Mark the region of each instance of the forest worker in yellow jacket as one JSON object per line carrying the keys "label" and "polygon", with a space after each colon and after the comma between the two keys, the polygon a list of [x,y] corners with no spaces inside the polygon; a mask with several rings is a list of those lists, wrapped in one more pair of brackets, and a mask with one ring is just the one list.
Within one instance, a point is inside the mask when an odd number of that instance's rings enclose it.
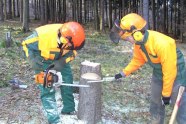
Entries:
{"label": "forest worker in yellow jacket", "polygon": [[[36,28],[32,35],[28,37],[22,42],[23,48],[27,57],[32,67],[35,71],[36,75],[37,74],[45,70],[52,64],[54,65],[51,69],[56,71],[61,72],[64,83],[67,83],[72,84],[73,82],[73,77],[71,69],[69,62],[73,60],[77,54],[76,50],[80,50],[84,45],[85,39],[85,35],[83,27],[78,23],[76,22],[67,22],[63,24],[50,24],[46,25]],[[48,121],[51,124],[55,124],[60,123],[60,119],[57,108],[55,96],[55,90],[50,88],[44,88],[43,85],[39,85],[40,93],[40,95],[42,103],[47,115]],[[75,110],[75,106],[72,88],[67,86],[60,86],[63,103],[63,107],[61,111],[62,114],[72,114]]]}
{"label": "forest worker in yellow jacket", "polygon": [[[150,110],[152,123],[154,122],[158,122],[158,124],[164,124],[165,109],[165,105],[169,105],[170,103],[174,104],[177,96],[178,90],[180,85],[186,85],[186,73],[185,66],[184,57],[180,50],[176,47],[175,40],[170,37],[156,31],[149,30],[145,30],[146,22],[140,15],[134,13],[130,13],[123,17],[120,21],[118,20],[115,21],[110,33],[110,39],[115,43],[119,42],[120,38],[130,42],[134,44],[133,57],[129,64],[119,73],[115,75],[115,80],[129,75],[138,69],[146,63],[148,63],[153,69],[151,88],[151,99]],[[186,123],[186,93],[184,93],[181,101],[180,106],[177,117],[178,124],[182,124]]]}

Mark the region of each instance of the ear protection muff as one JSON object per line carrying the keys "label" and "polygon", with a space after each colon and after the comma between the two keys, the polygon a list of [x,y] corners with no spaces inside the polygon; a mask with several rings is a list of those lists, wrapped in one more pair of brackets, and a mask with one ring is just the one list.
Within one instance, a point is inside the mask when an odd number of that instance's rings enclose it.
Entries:
{"label": "ear protection muff", "polygon": [[61,43],[64,44],[68,43],[68,39],[62,36],[60,38]]}
{"label": "ear protection muff", "polygon": [[70,40],[71,41],[72,38],[70,37],[63,37],[60,32],[60,31],[59,29],[57,41],[58,45],[58,48],[60,48],[60,50],[63,45],[63,44],[67,44]]}
{"label": "ear protection muff", "polygon": [[142,32],[137,30],[136,32],[135,30],[133,34],[132,32],[132,35],[134,39],[134,40],[140,42],[138,41],[142,41],[143,37],[143,36]]}
{"label": "ear protection muff", "polygon": [[143,35],[141,31],[140,30],[136,30],[138,29],[133,25],[132,25],[130,30],[132,33],[132,35],[135,41],[142,41],[143,37]]}
{"label": "ear protection muff", "polygon": [[[72,37],[70,36],[65,36],[67,37],[61,36],[59,39],[59,40],[63,47],[63,43],[65,45],[65,49],[72,50],[74,50],[74,43],[72,41]],[[70,47],[69,45],[68,42],[69,43],[71,43]]]}

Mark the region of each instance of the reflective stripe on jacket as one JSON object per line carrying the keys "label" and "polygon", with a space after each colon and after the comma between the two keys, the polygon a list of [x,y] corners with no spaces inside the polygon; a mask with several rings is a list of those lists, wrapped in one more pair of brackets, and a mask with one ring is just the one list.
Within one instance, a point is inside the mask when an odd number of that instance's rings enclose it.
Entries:
{"label": "reflective stripe on jacket", "polygon": [[[182,52],[177,49],[176,48],[175,40],[161,33],[154,31],[149,30],[145,32],[144,39],[145,44],[143,45],[139,45],[135,44],[134,47],[133,57],[131,61],[126,68],[123,69],[123,72],[127,75],[128,75],[138,69],[147,62],[149,63],[152,68],[153,66],[153,72],[156,77],[162,80],[163,80],[163,84],[162,95],[165,96],[169,97],[171,94],[173,86],[175,79],[179,77],[180,82],[185,82],[185,78],[181,77],[184,75],[179,72],[181,72],[185,73],[185,66],[183,56],[183,54],[179,54]],[[182,65],[182,69],[178,68]],[[177,73],[178,70],[178,75]]]}

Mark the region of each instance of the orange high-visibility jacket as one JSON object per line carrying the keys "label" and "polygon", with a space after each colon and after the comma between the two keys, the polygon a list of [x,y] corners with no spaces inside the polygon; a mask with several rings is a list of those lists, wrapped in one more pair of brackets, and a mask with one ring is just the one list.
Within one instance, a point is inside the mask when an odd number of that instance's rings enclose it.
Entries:
{"label": "orange high-visibility jacket", "polygon": [[[153,73],[160,79],[162,79],[163,83],[162,95],[166,97],[172,96],[171,95],[171,94],[174,82],[176,78],[177,74],[178,63],[177,62],[177,54],[178,54],[175,42],[175,40],[161,33],[155,31],[147,30],[145,33],[143,43],[144,41],[144,46],[142,49],[141,45],[137,44],[134,44],[133,57],[131,61],[123,70],[123,71],[126,76],[138,69],[147,62],[153,67]],[[183,56],[181,53],[181,59],[180,59],[182,64],[184,63]],[[146,55],[145,53],[143,49],[147,50],[146,51]],[[149,59],[148,60],[147,53],[149,57]],[[179,70],[180,72],[183,70]],[[183,68],[185,66],[184,64]],[[180,58],[179,56],[178,59]]]}

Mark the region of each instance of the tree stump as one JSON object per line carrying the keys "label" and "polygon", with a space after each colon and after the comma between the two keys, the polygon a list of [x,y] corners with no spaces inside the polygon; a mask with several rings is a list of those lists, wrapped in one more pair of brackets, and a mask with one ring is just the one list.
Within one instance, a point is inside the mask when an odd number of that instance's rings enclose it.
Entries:
{"label": "tree stump", "polygon": [[[93,64],[92,62],[93,67],[89,62],[89,66],[85,64],[85,67],[82,63],[82,66],[81,70],[83,74],[81,76],[80,80],[80,84],[88,85],[91,87],[87,88],[80,88],[79,91],[79,97],[78,112],[77,117],[78,115],[78,119],[85,121],[88,124],[95,124],[99,122],[101,122],[101,108],[102,104],[101,97],[102,92],[101,81],[99,83],[99,80],[101,80],[101,76],[97,74],[101,74],[101,67],[99,63]],[[98,82],[94,82],[90,83],[87,81],[98,81]],[[88,73],[90,71],[91,73]],[[95,72],[93,73],[92,73],[93,71]],[[87,66],[87,70],[86,68]]]}
{"label": "tree stump", "polygon": [[[86,73],[95,73],[99,75],[101,78],[102,76],[100,63],[94,63],[86,60],[82,62],[81,61],[80,73],[80,77],[81,79],[81,75],[82,75]],[[74,87],[73,89],[74,93],[79,93],[79,88],[78,87]]]}
{"label": "tree stump", "polygon": [[6,40],[5,43],[6,47],[10,47],[11,45],[12,40],[11,37],[11,33],[10,32],[6,32],[6,38],[5,36]]}
{"label": "tree stump", "polygon": [[101,67],[100,63],[95,63],[85,60],[85,61],[81,63],[81,66],[80,71],[81,75],[85,73],[95,73],[99,75],[101,77],[102,77],[101,68]]}

